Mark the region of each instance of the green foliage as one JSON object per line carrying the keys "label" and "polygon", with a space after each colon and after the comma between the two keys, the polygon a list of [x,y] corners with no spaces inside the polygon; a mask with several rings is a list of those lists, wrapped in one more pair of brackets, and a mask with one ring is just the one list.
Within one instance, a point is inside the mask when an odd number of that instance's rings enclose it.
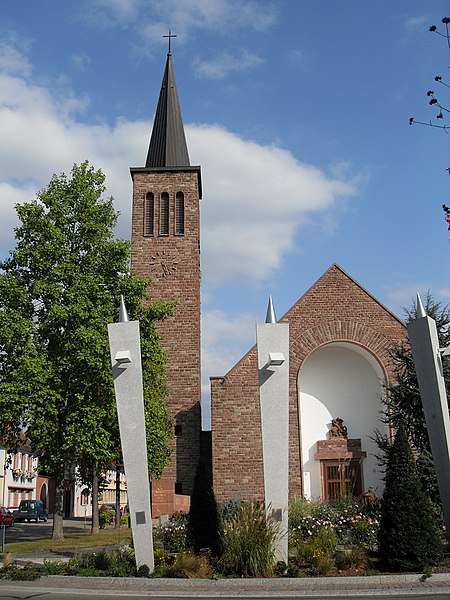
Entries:
{"label": "green foliage", "polygon": [[331,527],[320,527],[313,535],[298,539],[296,546],[296,558],[298,562],[303,565],[307,565],[309,572],[314,575],[322,576],[330,574],[335,568],[334,556],[338,542],[336,533]]}
{"label": "green foliage", "polygon": [[289,520],[289,529],[295,529],[300,526],[302,522],[305,517],[310,515],[311,511],[312,503],[308,500],[302,497],[294,497],[289,500],[288,516]]}
{"label": "green foliage", "polygon": [[271,517],[267,516],[264,504],[257,502],[244,502],[237,507],[232,518],[224,522],[223,553],[218,566],[225,574],[243,577],[268,577],[273,575],[275,566],[274,549],[274,543],[279,531],[279,524]]}
{"label": "green foliage", "polygon": [[61,561],[44,560],[44,565],[41,571],[43,575],[75,575],[95,577],[103,576],[106,577],[129,577],[137,575],[133,550],[128,547],[122,547],[112,551],[106,551],[82,554],[76,556],[65,562]]}
{"label": "green foliage", "polygon": [[99,520],[100,526],[110,525],[113,521],[114,516],[115,512],[112,508],[108,506],[102,505],[99,509]]}
{"label": "green foliage", "polygon": [[181,552],[187,549],[187,540],[186,542],[188,513],[180,511],[172,515],[171,519],[158,528],[154,528],[154,537],[155,545],[160,544],[164,550],[173,553]]}
{"label": "green foliage", "polygon": [[341,552],[337,552],[335,556],[335,561],[336,567],[340,570],[355,570],[362,571],[366,570],[368,563],[368,552],[364,547],[357,545],[352,545],[344,548]]}
{"label": "green foliage", "polygon": [[31,563],[21,566],[15,565],[13,564],[0,568],[0,579],[5,579],[17,581],[34,581],[40,578],[40,569],[33,567]]}
{"label": "green foliage", "polygon": [[361,502],[352,498],[344,498],[334,502],[313,502],[297,498],[290,501],[289,508],[289,542],[292,549],[297,548],[303,541],[316,536],[321,530],[332,530],[336,535],[339,544],[354,544],[366,548],[371,548],[376,544],[379,521],[379,501],[375,498],[370,501]]}
{"label": "green foliage", "polygon": [[0,408],[2,415],[0,438],[3,444],[13,449],[20,443],[20,434],[23,429],[31,443],[32,451],[39,456],[42,470],[62,481],[64,465],[71,462],[92,466],[92,462],[107,463],[116,457],[120,448],[106,324],[116,321],[120,296],[124,296],[130,316],[140,320],[149,465],[149,473],[159,478],[172,452],[172,423],[162,399],[167,390],[164,370],[165,358],[153,323],[174,312],[174,304],[160,302],[148,304],[147,291],[148,282],[133,275],[129,265],[131,243],[113,238],[117,217],[111,198],[103,199],[105,176],[86,162],[73,167],[70,176],[54,175],[47,187],[38,192],[36,200],[15,207],[21,224],[15,229],[16,245],[9,258],[0,264]]}
{"label": "green foliage", "polygon": [[389,454],[385,479],[385,488],[381,503],[381,516],[378,537],[380,560],[383,568],[390,571],[417,571],[438,563],[442,556],[443,546],[442,533],[439,529],[429,498],[422,491],[416,470],[414,458],[404,428],[400,426]]}
{"label": "green foliage", "polygon": [[68,575],[68,561],[59,559],[55,560],[44,558],[42,572],[42,574],[47,575]]}
{"label": "green foliage", "polygon": [[212,485],[212,478],[209,464],[205,458],[201,456],[197,468],[191,500],[189,516],[187,524],[187,542],[189,546],[193,548],[195,554],[200,554],[201,550],[208,548],[212,556],[217,557],[221,555],[222,549],[222,524]]}
{"label": "green foliage", "polygon": [[168,550],[161,547],[154,548],[154,559],[155,569],[152,577],[166,577],[169,567],[171,567],[175,561],[176,555]]}

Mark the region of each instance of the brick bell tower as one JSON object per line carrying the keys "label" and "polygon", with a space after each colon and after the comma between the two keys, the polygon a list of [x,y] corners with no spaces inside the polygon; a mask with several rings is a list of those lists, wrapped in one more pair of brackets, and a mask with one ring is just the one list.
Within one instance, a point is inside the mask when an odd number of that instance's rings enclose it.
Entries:
{"label": "brick bell tower", "polygon": [[157,325],[168,360],[166,371],[168,376],[169,392],[166,402],[175,423],[175,450],[171,463],[166,469],[162,481],[154,481],[152,487],[153,514],[171,514],[174,510],[187,508],[187,498],[191,493],[200,451],[201,413],[200,405],[201,389],[200,360],[200,231],[199,202],[202,192],[200,166],[191,166],[185,137],[171,55],[169,38],[169,48],[145,166],[130,168],[133,185],[132,218],[132,270],[139,275],[151,278],[150,294],[153,299],[177,300],[176,314]]}

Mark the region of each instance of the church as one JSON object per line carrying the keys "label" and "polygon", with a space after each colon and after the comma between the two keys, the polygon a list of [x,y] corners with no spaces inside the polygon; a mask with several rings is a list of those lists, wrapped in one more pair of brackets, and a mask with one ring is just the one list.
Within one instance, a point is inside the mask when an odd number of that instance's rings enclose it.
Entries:
{"label": "church", "polygon": [[[130,168],[133,185],[132,214],[132,270],[142,276],[151,277],[151,298],[177,301],[176,314],[157,325],[168,360],[167,369],[169,392],[166,402],[174,422],[175,451],[161,481],[152,481],[152,509],[154,516],[188,509],[197,465],[202,452],[210,458],[216,499],[221,501],[263,498],[264,482],[256,347],[252,348],[228,373],[211,379],[212,434],[201,433],[200,258],[200,202],[202,195],[201,167],[190,164],[169,44],[165,68],[145,165]],[[382,476],[375,457],[377,450],[372,438],[376,429],[383,430],[380,415],[385,386],[394,383],[394,374],[388,350],[407,338],[405,325],[337,264],[333,264],[278,321],[290,324],[289,380],[289,492],[291,496],[329,499],[345,493],[357,496],[369,491],[378,494],[382,491]]]}

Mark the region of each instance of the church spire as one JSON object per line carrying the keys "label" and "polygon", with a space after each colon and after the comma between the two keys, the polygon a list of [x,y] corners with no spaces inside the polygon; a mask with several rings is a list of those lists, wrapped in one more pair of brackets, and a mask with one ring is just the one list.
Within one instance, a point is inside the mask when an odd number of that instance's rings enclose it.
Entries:
{"label": "church spire", "polygon": [[[145,168],[174,167],[185,167],[190,166],[188,151],[185,136],[172,61],[169,45],[169,51],[167,57],[153,128]],[[170,37],[175,37],[169,33],[169,43],[170,45]]]}

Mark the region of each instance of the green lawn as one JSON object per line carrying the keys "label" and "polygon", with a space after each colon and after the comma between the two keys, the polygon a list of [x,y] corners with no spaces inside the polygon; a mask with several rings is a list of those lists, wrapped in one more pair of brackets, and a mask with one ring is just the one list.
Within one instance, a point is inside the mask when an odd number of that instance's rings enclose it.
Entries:
{"label": "green lawn", "polygon": [[50,538],[36,540],[25,542],[10,543],[5,545],[5,552],[15,554],[36,553],[36,554],[48,552],[56,550],[61,550],[103,547],[105,546],[126,544],[131,541],[131,530],[125,526],[117,529],[112,528],[101,530],[96,534],[92,534],[88,531],[82,531],[75,533],[65,533],[65,540],[53,540]]}

